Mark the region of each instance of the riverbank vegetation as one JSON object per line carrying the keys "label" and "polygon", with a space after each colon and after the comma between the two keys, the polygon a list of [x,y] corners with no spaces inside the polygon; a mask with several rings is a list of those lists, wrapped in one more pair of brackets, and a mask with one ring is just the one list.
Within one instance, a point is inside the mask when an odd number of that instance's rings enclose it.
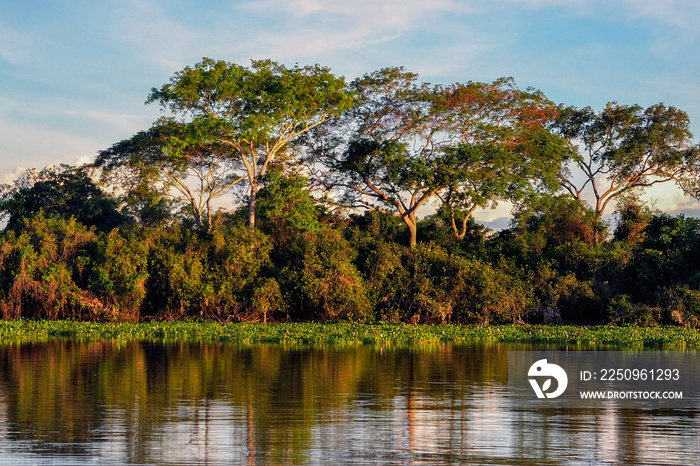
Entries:
{"label": "riverbank vegetation", "polygon": [[[206,59],[175,74],[168,84],[153,89],[148,102],[160,104],[166,115],[150,127],[100,152],[94,164],[33,169],[0,191],[0,211],[7,221],[0,240],[0,311],[5,320],[37,319],[130,322],[195,318],[229,322],[291,322],[328,321],[445,324],[616,324],[700,326],[700,220],[656,211],[639,200],[644,188],[663,182],[677,183],[689,196],[699,196],[700,148],[692,143],[687,114],[673,107],[609,104],[601,112],[553,104],[540,91],[519,89],[513,79],[432,86],[402,68],[385,68],[347,83],[322,66],[288,68],[271,61],[254,61],[250,67]],[[514,204],[511,227],[492,232],[471,217],[475,209],[506,201]],[[602,214],[616,206],[615,223],[605,223]],[[217,208],[224,195],[233,195],[235,205]]]}
{"label": "riverbank vegetation", "polygon": [[514,344],[521,348],[526,346],[580,349],[661,349],[677,350],[696,349],[700,347],[700,330],[674,326],[659,327],[615,326],[476,325],[433,324],[421,325],[382,322],[368,324],[344,322],[328,323],[226,323],[198,320],[104,323],[69,321],[43,321],[7,321],[0,323],[0,341],[7,343],[31,343],[59,339],[86,341],[130,341],[196,343],[222,343],[238,345],[250,345],[269,344],[295,346],[357,346],[366,345],[398,347],[451,344]]}

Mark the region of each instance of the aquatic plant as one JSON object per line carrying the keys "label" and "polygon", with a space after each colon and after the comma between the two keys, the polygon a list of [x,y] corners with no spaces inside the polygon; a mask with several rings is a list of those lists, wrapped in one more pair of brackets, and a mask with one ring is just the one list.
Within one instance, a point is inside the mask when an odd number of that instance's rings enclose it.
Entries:
{"label": "aquatic plant", "polygon": [[676,327],[598,326],[543,326],[511,325],[501,326],[441,324],[429,325],[410,325],[399,323],[350,323],[344,322],[322,323],[222,323],[210,320],[191,320],[137,323],[132,322],[112,323],[81,322],[64,320],[56,321],[11,320],[0,322],[0,341],[16,343],[42,341],[59,338],[94,341],[99,340],[119,340],[204,342],[243,345],[269,344],[322,346],[331,345],[351,346],[370,345],[407,347],[418,345],[463,344],[478,342],[574,349],[659,349],[687,350],[700,348],[700,330]]}

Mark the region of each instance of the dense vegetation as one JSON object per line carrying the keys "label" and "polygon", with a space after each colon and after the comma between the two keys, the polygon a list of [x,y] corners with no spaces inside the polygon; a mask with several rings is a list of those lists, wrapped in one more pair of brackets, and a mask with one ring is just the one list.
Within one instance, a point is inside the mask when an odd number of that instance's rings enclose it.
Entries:
{"label": "dense vegetation", "polygon": [[[99,153],[95,165],[51,167],[29,173],[0,191],[0,211],[8,221],[0,239],[0,309],[5,319],[67,319],[116,322],[200,318],[234,322],[303,321],[380,321],[414,323],[510,323],[700,325],[700,220],[653,211],[639,200],[641,190],[658,182],[675,182],[691,195],[698,195],[699,148],[690,142],[689,121],[683,111],[658,104],[647,109],[610,103],[601,113],[555,105],[538,91],[518,89],[512,79],[431,87],[399,67],[373,72],[348,84],[320,66],[289,69],[270,61],[256,61],[250,69],[209,59],[175,74],[170,83],[153,90],[149,100],[172,112],[150,128]],[[507,200],[515,204],[512,226],[499,232],[489,231],[471,218],[475,208]],[[230,209],[215,209],[216,198],[233,192],[241,202]],[[615,203],[617,210],[614,226],[602,221],[604,210]],[[432,205],[432,213],[419,220],[417,209]]]}

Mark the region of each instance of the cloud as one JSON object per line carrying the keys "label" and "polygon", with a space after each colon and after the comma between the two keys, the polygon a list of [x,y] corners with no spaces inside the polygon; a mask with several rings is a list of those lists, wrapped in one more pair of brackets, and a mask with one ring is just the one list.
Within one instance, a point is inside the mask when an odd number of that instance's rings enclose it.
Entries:
{"label": "cloud", "polygon": [[[696,22],[700,12],[700,4],[695,0],[667,0],[663,1],[653,0],[623,0],[619,3],[624,9],[628,17],[632,19],[651,19],[676,27],[692,30],[697,34]],[[601,1],[602,5],[606,7],[612,6],[613,2]]]}
{"label": "cloud", "polygon": [[74,166],[79,167],[83,165],[89,164],[93,162],[94,158],[86,155],[84,155],[77,159],[73,164]]}
{"label": "cloud", "polygon": [[194,50],[201,50],[203,42],[211,35],[212,31],[208,34],[193,27],[187,25],[186,18],[179,20],[173,19],[165,6],[161,6],[159,2],[144,0],[130,0],[128,7],[119,10],[110,24],[109,34],[115,41],[126,45],[128,52],[140,56],[142,62],[150,68],[156,67],[168,72],[182,68],[183,64],[187,64]]}
{"label": "cloud", "polygon": [[305,18],[315,15],[319,15],[327,19],[334,17],[352,17],[370,24],[380,23],[390,28],[398,26],[404,27],[413,25],[426,17],[425,15],[437,12],[462,13],[476,10],[466,2],[458,2],[451,0],[358,0],[354,2],[331,2],[320,0],[265,0],[261,1],[251,2],[244,5],[245,10],[261,13],[265,12],[274,16],[284,16],[291,15],[296,17]]}
{"label": "cloud", "polygon": [[108,133],[120,134],[126,137],[130,136],[140,130],[147,128],[157,117],[155,112],[147,112],[139,114],[133,114],[83,109],[69,110],[60,111],[60,109],[56,109],[55,115],[59,116],[62,112],[64,117],[82,121],[89,125],[98,126],[109,129]]}
{"label": "cloud", "polygon": [[24,173],[26,172],[27,168],[18,166],[13,170],[4,173],[0,173],[0,185],[7,184],[12,184],[16,180]]}
{"label": "cloud", "polygon": [[700,12],[700,3],[695,0],[618,0],[614,1],[606,0],[501,0],[492,4],[505,4],[531,10],[535,9],[556,7],[580,15],[593,16],[608,20],[624,19],[629,20],[650,19],[664,24],[696,30],[696,22]]}
{"label": "cloud", "polygon": [[643,194],[642,198],[654,208],[672,215],[677,215],[681,213],[691,213],[696,216],[700,211],[700,201],[685,195],[679,187],[671,182],[656,185],[649,189]]}
{"label": "cloud", "polygon": [[333,51],[354,49],[377,45],[397,39],[418,30],[428,30],[439,27],[441,17],[448,14],[464,14],[477,10],[468,4],[449,0],[387,0],[383,1],[369,0],[359,0],[355,2],[332,2],[313,0],[267,0],[244,4],[243,9],[250,14],[258,15],[260,22],[274,23],[276,27],[270,29],[277,31],[258,37],[257,49],[263,53],[273,51],[278,56],[308,57],[327,54]]}

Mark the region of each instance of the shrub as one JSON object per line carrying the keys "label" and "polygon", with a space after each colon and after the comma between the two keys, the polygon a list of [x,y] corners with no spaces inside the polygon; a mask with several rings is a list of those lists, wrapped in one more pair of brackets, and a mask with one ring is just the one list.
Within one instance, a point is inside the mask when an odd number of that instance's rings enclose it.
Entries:
{"label": "shrub", "polygon": [[[88,303],[94,308],[102,310],[104,320],[129,320],[136,321],[140,319],[141,306],[146,296],[146,284],[148,277],[148,255],[150,244],[150,239],[147,232],[139,233],[132,231],[121,232],[116,229],[99,239],[96,252],[91,259],[85,256],[77,257],[76,264],[90,264],[90,273],[91,277],[88,285],[95,298]],[[85,265],[81,265],[79,271],[82,276],[81,270]]]}
{"label": "shrub", "polygon": [[414,249],[366,238],[358,241],[360,256],[358,260],[359,268],[364,274],[370,299],[378,319],[416,323],[445,322],[510,322],[519,321],[530,303],[529,292],[508,274],[481,261],[449,254],[443,249],[431,244],[420,244]]}
{"label": "shrub", "polygon": [[67,318],[82,318],[93,319],[96,318],[84,304],[84,300],[90,296],[75,283],[74,278],[79,273],[74,259],[87,249],[94,248],[98,238],[95,233],[72,218],[68,220],[60,218],[47,218],[41,213],[35,217],[25,221],[21,234],[17,235],[11,231],[0,241],[0,269],[2,273],[0,284],[0,304],[5,319],[18,319],[23,317],[52,319]]}
{"label": "shrub", "polygon": [[276,254],[279,277],[279,281],[288,304],[289,318],[295,320],[366,320],[371,318],[370,306],[367,298],[363,281],[353,262],[354,254],[347,241],[343,239],[338,231],[329,229],[321,229],[317,231],[296,235],[280,246]]}
{"label": "shrub", "polygon": [[262,268],[268,264],[271,245],[268,237],[261,232],[238,226],[228,228],[218,227],[209,235],[194,232],[178,225],[161,231],[151,249],[149,258],[148,309],[159,317],[174,318],[190,316],[235,320],[244,319],[253,286]]}

